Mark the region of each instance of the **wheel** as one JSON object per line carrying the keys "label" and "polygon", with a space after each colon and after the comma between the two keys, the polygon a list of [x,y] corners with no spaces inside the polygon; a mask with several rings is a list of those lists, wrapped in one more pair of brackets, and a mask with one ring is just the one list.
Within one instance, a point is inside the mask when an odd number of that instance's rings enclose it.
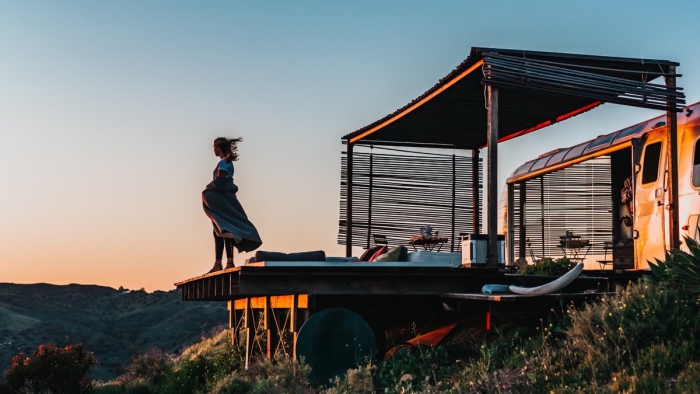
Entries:
{"label": "wheel", "polygon": [[303,358],[312,369],[309,378],[314,384],[325,385],[336,377],[344,375],[348,370],[365,363],[376,356],[377,346],[373,330],[362,317],[351,311],[339,308],[330,308],[312,315],[301,328],[298,334],[296,348],[296,355],[297,359]]}

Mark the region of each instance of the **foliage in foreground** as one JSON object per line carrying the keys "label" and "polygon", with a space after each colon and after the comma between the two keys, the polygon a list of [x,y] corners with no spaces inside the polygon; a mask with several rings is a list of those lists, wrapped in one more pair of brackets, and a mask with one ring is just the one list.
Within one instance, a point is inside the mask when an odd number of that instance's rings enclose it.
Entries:
{"label": "foliage in foreground", "polygon": [[553,322],[543,322],[533,333],[521,327],[504,332],[499,340],[482,345],[480,356],[457,375],[453,386],[461,392],[605,392],[634,393],[697,392],[700,385],[700,340],[696,339],[700,325],[700,300],[698,293],[700,258],[698,244],[687,240],[690,252],[674,251],[667,254],[665,261],[656,263],[652,280],[630,285],[619,293],[593,302],[578,310],[571,308],[563,319]]}
{"label": "foliage in foreground", "polygon": [[0,393],[34,393],[73,394],[88,393],[92,391],[92,384],[85,376],[87,372],[95,363],[95,359],[92,353],[85,350],[82,344],[71,345],[61,348],[52,343],[40,345],[30,356],[20,353],[13,358],[11,368],[5,372],[5,382],[0,385]]}
{"label": "foliage in foreground", "polygon": [[648,262],[653,275],[646,278],[648,283],[670,283],[688,290],[695,293],[700,293],[700,244],[692,238],[685,237],[684,239],[690,253],[685,252],[681,250],[675,250],[667,251],[663,261],[656,259],[656,264]]}

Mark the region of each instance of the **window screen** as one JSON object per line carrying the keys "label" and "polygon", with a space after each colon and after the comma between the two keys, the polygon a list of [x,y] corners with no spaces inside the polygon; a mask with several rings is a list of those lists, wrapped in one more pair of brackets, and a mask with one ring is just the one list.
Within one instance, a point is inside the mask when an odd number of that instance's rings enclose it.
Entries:
{"label": "window screen", "polygon": [[661,153],[661,142],[656,142],[645,147],[644,156],[644,160],[642,172],[642,184],[646,184],[654,182],[658,179],[658,171]]}
{"label": "window screen", "polygon": [[700,187],[700,140],[697,140],[695,144],[694,151],[693,167],[692,176],[692,182],[694,187]]}

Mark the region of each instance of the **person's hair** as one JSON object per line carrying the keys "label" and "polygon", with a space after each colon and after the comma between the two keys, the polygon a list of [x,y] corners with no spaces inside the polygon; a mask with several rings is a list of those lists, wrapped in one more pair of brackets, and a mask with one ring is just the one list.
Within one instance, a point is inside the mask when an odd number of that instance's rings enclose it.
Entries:
{"label": "person's hair", "polygon": [[242,137],[235,138],[231,139],[224,137],[220,137],[215,139],[214,144],[220,148],[220,149],[226,156],[225,160],[228,162],[237,161],[239,157],[237,150],[237,144],[243,140]]}

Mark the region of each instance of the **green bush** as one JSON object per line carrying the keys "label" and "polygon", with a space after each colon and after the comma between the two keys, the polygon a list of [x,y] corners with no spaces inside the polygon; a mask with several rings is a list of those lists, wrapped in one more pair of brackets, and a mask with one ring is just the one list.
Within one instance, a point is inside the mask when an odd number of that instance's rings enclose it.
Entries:
{"label": "green bush", "polygon": [[121,378],[122,381],[142,381],[153,385],[157,385],[161,383],[167,370],[169,361],[167,355],[162,351],[156,348],[153,348],[143,354],[134,356],[131,363],[125,368],[125,372]]}
{"label": "green bush", "polygon": [[566,258],[555,259],[549,258],[542,258],[544,259],[536,260],[533,264],[522,267],[518,272],[519,274],[532,275],[539,275],[546,276],[550,275],[555,276],[561,276],[576,266],[576,263]]}
{"label": "green bush", "polygon": [[446,349],[442,347],[418,346],[414,348],[402,348],[397,351],[390,360],[380,363],[374,376],[375,387],[384,387],[386,393],[403,392],[410,391],[426,385],[431,386],[438,385],[446,387],[446,378],[455,373],[455,362],[450,358]]}
{"label": "green bush", "polygon": [[347,394],[351,393],[356,394],[371,394],[375,393],[373,381],[373,373],[377,367],[370,362],[366,365],[360,366],[356,369],[348,370],[346,375],[342,377],[336,377],[332,385],[322,393],[326,394]]}
{"label": "green bush", "polygon": [[217,383],[211,391],[211,394],[247,394],[251,392],[253,388],[253,384],[250,382],[245,380],[239,376],[235,372],[223,379]]}
{"label": "green bush", "polygon": [[690,362],[685,368],[679,375],[677,381],[676,391],[680,393],[700,393],[700,362]]}
{"label": "green bush", "polygon": [[249,371],[249,380],[256,382],[251,393],[258,394],[304,394],[314,392],[308,380],[308,376],[311,368],[302,361],[297,362],[279,355],[274,361],[263,359],[259,360]]}
{"label": "green bush", "polygon": [[170,365],[164,371],[161,383],[158,386],[158,391],[164,393],[172,394],[180,393],[184,394],[208,392],[219,382],[241,366],[241,356],[229,343],[216,353],[210,352],[205,354],[199,354],[191,358],[184,358]]}
{"label": "green bush", "polygon": [[87,372],[96,362],[92,352],[86,351],[82,344],[69,345],[64,348],[59,348],[53,343],[39,345],[35,351],[28,357],[21,353],[13,357],[10,369],[4,373],[6,382],[0,387],[0,392],[15,393],[28,392],[32,393],[49,392],[53,394],[71,394],[88,393],[92,391],[92,384],[85,376]]}
{"label": "green bush", "polygon": [[684,239],[690,253],[685,252],[681,250],[675,250],[667,251],[663,261],[656,259],[656,264],[649,262],[653,276],[646,277],[647,282],[656,283],[664,282],[674,284],[695,293],[700,293],[700,246],[696,240],[686,237]]}

